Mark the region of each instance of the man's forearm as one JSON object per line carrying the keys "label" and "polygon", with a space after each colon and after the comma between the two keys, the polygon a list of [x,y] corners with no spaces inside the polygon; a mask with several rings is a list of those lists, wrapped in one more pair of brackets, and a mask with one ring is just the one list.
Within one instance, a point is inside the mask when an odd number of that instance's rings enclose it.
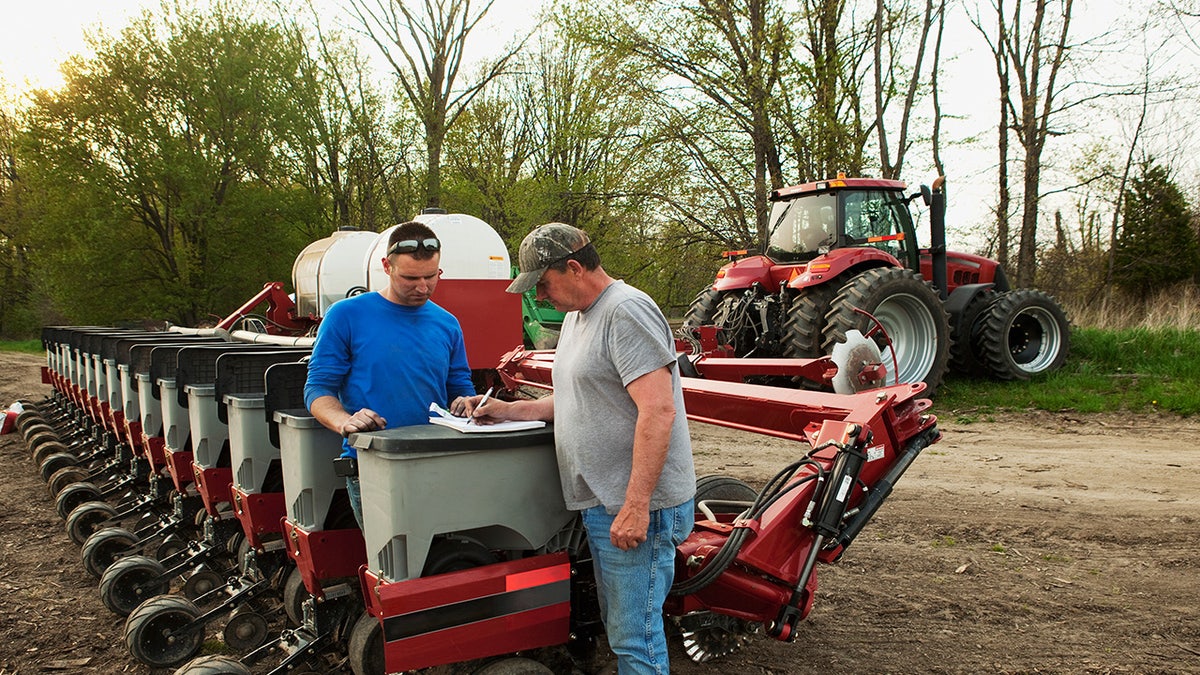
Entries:
{"label": "man's forearm", "polygon": [[333,396],[325,395],[315,398],[308,409],[316,419],[325,427],[340,434],[350,415],[344,408],[339,399]]}

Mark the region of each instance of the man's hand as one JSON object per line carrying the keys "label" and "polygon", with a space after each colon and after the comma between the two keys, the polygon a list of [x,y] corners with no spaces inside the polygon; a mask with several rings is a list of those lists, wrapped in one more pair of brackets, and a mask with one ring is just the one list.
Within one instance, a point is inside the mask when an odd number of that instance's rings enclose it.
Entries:
{"label": "man's hand", "polygon": [[366,408],[364,408],[348,416],[346,420],[340,425],[339,431],[344,438],[348,437],[350,434],[386,428],[386,423],[385,419],[375,412]]}
{"label": "man's hand", "polygon": [[649,523],[649,511],[645,508],[632,507],[628,503],[620,509],[610,529],[610,539],[614,546],[622,550],[629,550],[635,548],[647,539],[647,534]]}

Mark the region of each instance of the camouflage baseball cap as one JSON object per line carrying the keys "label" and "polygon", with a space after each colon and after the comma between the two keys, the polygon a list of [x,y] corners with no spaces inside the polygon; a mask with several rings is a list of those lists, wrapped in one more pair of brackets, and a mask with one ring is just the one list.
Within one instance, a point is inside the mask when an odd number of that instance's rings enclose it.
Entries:
{"label": "camouflage baseball cap", "polygon": [[575,227],[561,223],[549,223],[536,228],[523,239],[519,251],[519,274],[506,290],[510,293],[523,293],[534,287],[548,267],[586,246],[591,241],[586,233]]}

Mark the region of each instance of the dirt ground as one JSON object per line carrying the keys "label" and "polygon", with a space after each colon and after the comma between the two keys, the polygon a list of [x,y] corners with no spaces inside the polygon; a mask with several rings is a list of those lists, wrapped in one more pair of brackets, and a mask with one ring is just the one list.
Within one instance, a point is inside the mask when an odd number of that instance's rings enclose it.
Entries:
{"label": "dirt ground", "polygon": [[[676,674],[893,673],[1200,673],[1200,448],[1200,420],[1161,417],[1080,416],[1072,413],[1004,415],[970,422],[959,412],[936,409],[945,438],[921,455],[882,510],[837,565],[820,567],[818,601],[793,644],[758,637],[744,650],[719,662],[692,664],[678,650],[672,658]],[[18,433],[0,439],[0,675],[151,672],[130,659],[121,641],[123,622],[101,606],[95,582],[82,571],[78,549],[69,539]],[[759,485],[798,454],[791,443],[696,424],[692,430],[700,473],[725,473]],[[19,397],[39,399],[50,391],[37,378],[38,357],[0,354],[0,401],[6,406]]]}

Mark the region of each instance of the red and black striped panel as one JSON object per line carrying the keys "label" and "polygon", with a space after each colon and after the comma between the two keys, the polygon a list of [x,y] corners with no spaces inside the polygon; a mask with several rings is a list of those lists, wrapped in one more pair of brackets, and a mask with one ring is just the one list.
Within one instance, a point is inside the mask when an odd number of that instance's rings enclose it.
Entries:
{"label": "red and black striped panel", "polygon": [[373,613],[382,619],[386,664],[389,672],[411,670],[566,643],[569,636],[570,604],[570,564],[567,554],[557,553],[400,582],[381,582],[368,571],[364,572]]}

